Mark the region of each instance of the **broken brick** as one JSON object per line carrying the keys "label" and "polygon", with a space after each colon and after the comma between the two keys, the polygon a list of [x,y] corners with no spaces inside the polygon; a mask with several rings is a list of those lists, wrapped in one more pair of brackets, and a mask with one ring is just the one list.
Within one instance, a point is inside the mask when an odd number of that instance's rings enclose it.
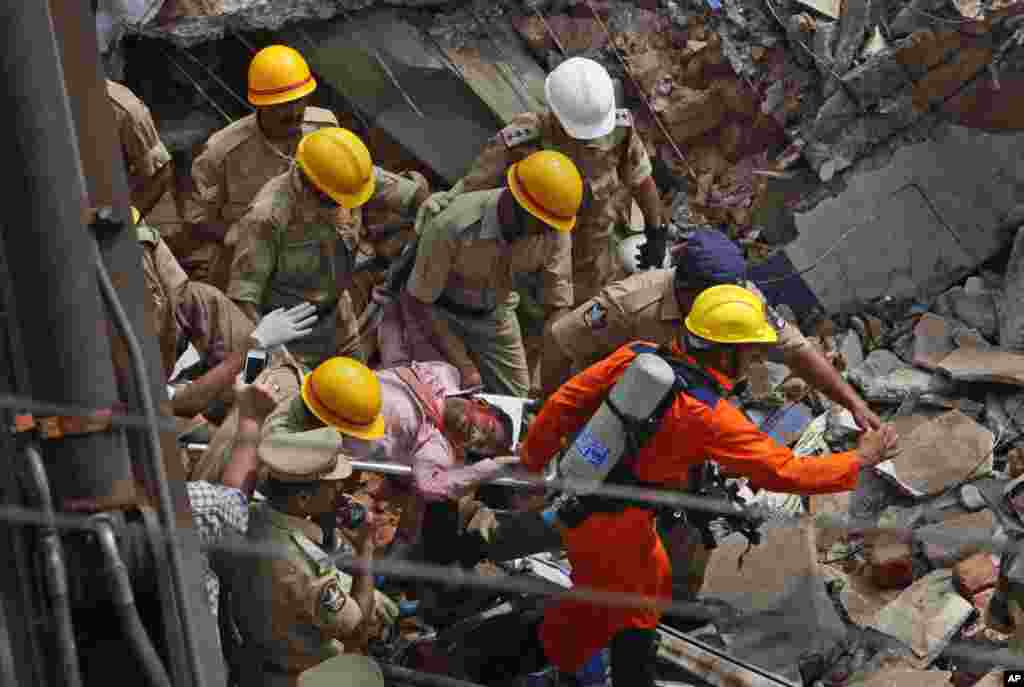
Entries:
{"label": "broken brick", "polygon": [[998,577],[998,569],[989,553],[978,553],[954,565],[954,581],[961,594],[971,600],[980,592],[994,587]]}
{"label": "broken brick", "polygon": [[[915,537],[922,543],[925,555],[931,565],[937,568],[950,567],[958,561],[980,552],[982,547],[975,543],[991,538],[997,520],[991,510],[986,509],[975,513],[964,514],[949,518],[937,524],[924,527],[918,530],[919,536]],[[930,541],[927,535],[931,532],[948,533],[963,536],[966,541],[959,543]]]}
{"label": "broken brick", "polygon": [[879,589],[898,589],[907,587],[914,582],[913,569],[913,556],[912,549],[909,543],[882,535],[875,539],[870,545],[869,561],[871,566],[871,578]]}
{"label": "broken brick", "polygon": [[996,350],[985,350],[974,348],[961,348],[944,358],[938,368],[957,381],[970,382],[987,382],[1009,384],[1017,386],[1024,386],[1024,355]]}
{"label": "broken brick", "polygon": [[954,95],[962,85],[990,63],[992,56],[992,49],[985,47],[966,47],[959,51],[955,60],[932,70],[914,85],[914,104],[923,111],[933,104],[943,102]]}
{"label": "broken brick", "polygon": [[923,77],[928,71],[949,59],[961,46],[960,35],[956,32],[945,32],[938,34],[926,29],[914,32],[907,40],[899,42],[896,52],[896,59],[906,68],[909,75],[915,79]]}

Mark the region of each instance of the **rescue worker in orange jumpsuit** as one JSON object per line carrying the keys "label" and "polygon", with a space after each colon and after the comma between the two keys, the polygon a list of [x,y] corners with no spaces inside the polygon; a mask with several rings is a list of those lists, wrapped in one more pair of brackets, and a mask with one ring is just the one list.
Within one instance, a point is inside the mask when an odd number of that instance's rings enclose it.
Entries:
{"label": "rescue worker in orange jumpsuit", "polygon": [[[532,425],[521,451],[521,461],[531,472],[539,472],[559,453],[564,437],[573,437],[593,416],[623,373],[641,352],[656,353],[670,363],[678,376],[680,368],[699,381],[676,394],[654,434],[632,455],[622,457],[635,485],[661,489],[685,486],[691,467],[713,459],[729,474],[748,476],[761,487],[781,492],[816,494],[853,490],[861,467],[883,462],[897,441],[892,426],[864,433],[856,450],[803,459],[762,432],[727,400],[735,383],[778,337],[766,316],[763,303],[754,293],[735,285],[719,285],[703,291],[694,303],[678,339],[667,349],[644,343],[629,344],[569,380],[551,396]],[[640,503],[620,503],[616,506],[590,507],[569,526],[564,511],[551,510],[545,519],[560,533],[571,563],[573,584],[581,587],[672,600],[672,568],[655,526],[655,510]],[[613,686],[652,687],[656,631],[662,613],[656,609],[611,608],[572,600],[549,606],[537,632],[546,658],[563,672],[574,672],[610,642]]]}

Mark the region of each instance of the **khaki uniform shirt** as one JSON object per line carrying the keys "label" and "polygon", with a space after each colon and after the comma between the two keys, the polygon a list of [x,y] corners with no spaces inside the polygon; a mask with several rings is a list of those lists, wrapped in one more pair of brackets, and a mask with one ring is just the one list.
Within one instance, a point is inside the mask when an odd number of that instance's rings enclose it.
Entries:
{"label": "khaki uniform shirt", "polygon": [[135,189],[144,187],[147,181],[171,160],[169,152],[161,141],[155,124],[149,109],[134,93],[122,84],[106,80],[108,98],[112,106],[131,188]]}
{"label": "khaki uniform shirt", "polygon": [[578,293],[577,298],[587,298],[614,276],[615,266],[611,237],[615,223],[630,209],[631,189],[649,177],[653,169],[647,150],[633,126],[632,117],[628,110],[620,109],[617,113],[616,128],[606,136],[588,141],[573,139],[565,133],[553,114],[524,113],[517,116],[488,143],[462,182],[462,190],[467,192],[500,187],[506,185],[506,173],[509,166],[540,150],[556,150],[571,158],[590,186],[593,196],[590,205],[579,213],[577,225],[572,232],[574,282],[578,288],[584,283],[591,293]]}
{"label": "khaki uniform shirt", "polygon": [[188,221],[203,222],[228,228],[244,216],[251,202],[267,182],[289,170],[298,143],[303,136],[320,128],[339,126],[338,121],[331,111],[315,107],[306,107],[301,134],[286,141],[271,141],[262,133],[255,113],[234,122],[211,136],[192,166],[192,175],[196,188],[196,204]]}
{"label": "khaki uniform shirt", "polygon": [[[641,340],[668,346],[679,337],[686,313],[682,312],[673,286],[674,269],[662,269],[641,272],[605,287],[600,294],[557,321],[553,327],[553,334],[558,345],[578,366],[585,367],[597,362],[629,342]],[[787,353],[809,345],[797,327],[781,318],[769,306],[768,311],[769,319],[779,333],[778,346]],[[745,287],[764,297],[753,283],[746,282]]]}
{"label": "khaki uniform shirt", "polygon": [[241,310],[220,291],[209,285],[190,280],[158,231],[144,223],[136,227],[137,237],[143,249],[143,267],[146,286],[154,306],[154,324],[160,347],[165,377],[169,377],[177,358],[177,349],[184,336],[211,368],[221,363],[229,353],[243,348],[254,327]]}
{"label": "khaki uniform shirt", "polygon": [[144,276],[147,290],[154,305],[154,331],[158,338],[165,377],[169,375],[175,364],[178,332],[175,316],[188,277],[156,230],[144,224],[136,225],[137,238],[142,246]]}
{"label": "khaki uniform shirt", "polygon": [[514,279],[517,274],[540,273],[542,285],[541,303],[554,308],[572,307],[573,289],[571,278],[571,239],[569,233],[551,230],[541,234],[527,235],[509,244],[502,236],[497,213],[498,200],[502,189],[459,195],[446,209],[421,226],[417,260],[408,284],[409,293],[423,303],[452,303],[455,307],[479,312],[490,311],[507,303],[514,288]]}
{"label": "khaki uniform shirt", "polygon": [[[360,237],[341,221],[337,208],[326,209],[304,188],[297,167],[269,181],[252,202],[249,212],[232,228],[239,240],[232,265],[227,294],[232,300],[253,303],[264,313],[278,307],[291,307],[304,300],[320,305],[329,316],[321,315],[312,335],[289,345],[289,349],[301,363],[312,369],[325,359],[336,354],[341,343],[338,330],[349,332],[355,328],[355,318],[347,289]],[[416,182],[375,167],[376,189],[369,203],[391,207],[404,214],[409,213],[418,187]],[[350,323],[338,323],[339,318],[352,319]]]}
{"label": "khaki uniform shirt", "polygon": [[263,661],[262,671],[296,674],[344,651],[342,632],[351,630],[361,616],[355,601],[349,595],[352,579],[338,571],[318,544],[323,540],[321,530],[315,523],[277,511],[265,504],[258,504],[251,507],[248,534],[249,542],[281,546],[287,553],[285,558],[237,557],[230,566],[231,610],[249,654]]}

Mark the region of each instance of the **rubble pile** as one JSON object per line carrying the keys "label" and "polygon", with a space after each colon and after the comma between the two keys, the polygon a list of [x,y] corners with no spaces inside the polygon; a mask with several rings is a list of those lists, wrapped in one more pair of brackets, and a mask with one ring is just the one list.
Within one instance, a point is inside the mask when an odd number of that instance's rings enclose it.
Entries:
{"label": "rubble pile", "polygon": [[[1012,576],[1000,570],[1000,556],[991,544],[1024,538],[1024,502],[1015,481],[1024,474],[1024,356],[1017,340],[1016,310],[1024,248],[1020,232],[1005,277],[986,271],[947,291],[930,303],[883,300],[868,305],[862,313],[824,320],[804,328],[813,344],[820,347],[886,421],[894,423],[901,437],[897,453],[876,467],[864,469],[856,491],[795,501],[759,491],[752,500],[822,524],[821,516],[838,517],[853,525],[852,529],[814,528],[815,562],[841,613],[857,634],[852,644],[873,646],[862,658],[829,670],[845,672],[844,679],[823,684],[883,684],[886,671],[909,671],[894,684],[947,684],[951,674],[955,685],[971,685],[983,677],[978,668],[945,652],[955,641],[990,649],[1012,645],[1015,630],[1005,611],[991,608],[997,588]],[[755,407],[752,418],[804,456],[853,448],[858,435],[849,413],[803,385],[798,396],[785,365],[771,363],[751,379],[747,402]],[[782,544],[769,536],[770,557],[776,560]],[[774,432],[773,417],[788,421],[787,433]],[[886,668],[877,662],[879,655],[896,662]],[[717,585],[710,577],[707,586],[713,594]]]}
{"label": "rubble pile", "polygon": [[[1021,127],[1024,111],[999,90],[992,74],[1011,79],[1017,51],[1004,51],[1019,22],[1019,6],[936,1],[888,2],[809,0],[769,0],[753,3],[726,0],[653,0],[615,3],[570,2],[563,13],[525,13],[514,21],[522,36],[549,68],[563,59],[561,52],[597,59],[622,80],[625,97],[647,142],[681,179],[692,175],[689,207],[707,221],[730,223],[741,238],[767,228],[758,218],[758,208],[776,202],[769,191],[769,178],[798,177],[808,166],[814,173],[783,200],[790,208],[805,209],[841,189],[843,173],[860,160],[889,153],[903,143],[928,137],[937,123],[949,120],[992,129]],[[671,142],[651,116],[644,98],[658,114]],[[624,57],[632,76],[621,65],[611,45]],[[989,66],[1001,54],[999,72]],[[676,143],[685,161],[671,146]]]}
{"label": "rubble pile", "polygon": [[[248,31],[274,31],[387,6],[422,29],[426,37],[452,51],[475,39],[497,44],[515,29],[544,69],[574,55],[599,60],[622,85],[622,104],[630,109],[644,141],[677,182],[684,180],[688,203],[677,206],[677,224],[723,223],[752,250],[750,257],[763,257],[797,237],[793,215],[841,192],[852,175],[879,167],[901,146],[941,135],[947,122],[991,130],[1020,130],[1024,124],[1024,112],[1017,97],[1023,65],[1021,5],[1013,0],[846,0],[550,0],[496,2],[428,0],[162,0],[143,17],[128,12],[126,21],[145,20],[141,34],[189,48]],[[962,295],[954,298],[959,308],[978,307]],[[978,330],[991,337],[991,321]],[[658,184],[671,193],[664,174]],[[234,40],[225,49],[238,51]]]}

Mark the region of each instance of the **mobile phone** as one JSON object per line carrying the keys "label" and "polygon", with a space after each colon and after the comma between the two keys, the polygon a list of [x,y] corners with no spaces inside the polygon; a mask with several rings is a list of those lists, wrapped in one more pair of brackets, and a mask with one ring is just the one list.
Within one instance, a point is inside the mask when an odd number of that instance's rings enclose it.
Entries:
{"label": "mobile phone", "polygon": [[262,371],[266,368],[268,359],[267,352],[262,350],[255,349],[248,351],[245,362],[243,380],[248,384],[252,384]]}

